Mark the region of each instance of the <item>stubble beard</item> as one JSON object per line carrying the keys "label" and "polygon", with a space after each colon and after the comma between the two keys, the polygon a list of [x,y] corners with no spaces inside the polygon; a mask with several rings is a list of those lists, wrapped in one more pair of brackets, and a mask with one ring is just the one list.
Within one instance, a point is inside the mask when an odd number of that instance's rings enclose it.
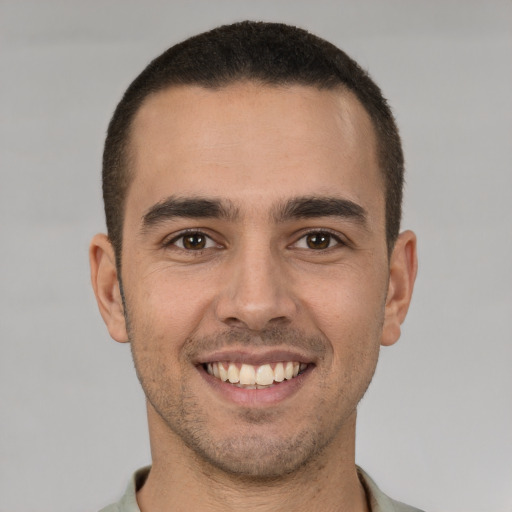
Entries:
{"label": "stubble beard", "polygon": [[[355,361],[350,364],[346,374],[338,381],[337,394],[329,407],[322,407],[322,396],[329,394],[329,384],[325,382],[319,386],[319,405],[311,410],[296,410],[288,419],[292,422],[299,416],[302,427],[291,431],[291,435],[282,435],[277,431],[272,435],[268,435],[268,428],[258,429],[275,423],[278,412],[241,408],[236,417],[231,417],[230,421],[240,427],[231,430],[229,436],[213,435],[209,416],[216,412],[206,410],[187,385],[188,379],[184,379],[180,382],[173,382],[172,373],[165,365],[165,358],[154,358],[142,347],[139,351],[139,343],[145,336],[136,337],[127,321],[135,368],[149,404],[175,439],[179,439],[199,464],[213,468],[237,478],[255,481],[271,481],[295,474],[313,465],[322,465],[322,457],[355,412],[357,404],[369,385],[375,369],[376,361],[370,363],[372,367],[366,378],[358,383],[358,389],[346,394],[355,375],[359,373],[361,364],[367,367],[362,361]],[[319,337],[309,337],[294,329],[274,328],[260,334],[256,342],[269,346],[285,343],[298,345],[316,353],[320,361],[332,357],[329,342]],[[255,343],[254,335],[236,331],[199,339],[187,338],[184,360],[189,360],[192,353],[197,352],[203,347],[225,347],[232,343]],[[331,407],[343,413],[337,416],[333,415]],[[318,410],[325,410],[326,414],[318,414]]]}

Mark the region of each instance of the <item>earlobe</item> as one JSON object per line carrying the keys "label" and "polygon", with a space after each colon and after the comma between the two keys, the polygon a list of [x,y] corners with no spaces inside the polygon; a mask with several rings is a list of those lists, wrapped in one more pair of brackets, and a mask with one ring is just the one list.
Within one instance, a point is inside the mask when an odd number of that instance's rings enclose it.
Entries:
{"label": "earlobe", "polygon": [[401,331],[400,327],[405,319],[411,299],[415,280],[417,272],[417,256],[416,235],[411,231],[405,231],[399,235],[392,253],[390,263],[390,271],[387,295],[385,309],[385,316],[381,344],[387,346],[394,344],[399,339]]}
{"label": "earlobe", "polygon": [[115,257],[114,250],[110,241],[106,235],[102,234],[96,234],[92,240],[90,245],[89,254],[91,277],[92,284],[100,312],[103,319],[112,338],[119,342],[127,342],[128,338],[123,304],[115,261]]}

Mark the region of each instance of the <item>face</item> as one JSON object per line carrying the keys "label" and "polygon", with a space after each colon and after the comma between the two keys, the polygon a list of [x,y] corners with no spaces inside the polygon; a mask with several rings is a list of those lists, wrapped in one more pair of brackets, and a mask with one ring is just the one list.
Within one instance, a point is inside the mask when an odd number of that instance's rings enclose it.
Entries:
{"label": "face", "polygon": [[[131,144],[134,178],[127,197],[123,236],[122,273],[127,329],[123,321],[104,314],[114,339],[131,342],[136,369],[148,400],[150,428],[162,445],[186,447],[194,457],[228,472],[262,477],[284,475],[325,456],[331,446],[340,446],[353,435],[355,410],[374,373],[380,344],[396,340],[396,290],[386,247],[384,190],[376,156],[376,142],[370,119],[352,94],[299,86],[273,87],[242,83],[214,91],[196,87],[172,88],[148,98],[134,120]],[[111,302],[119,302],[119,294],[113,293]]]}

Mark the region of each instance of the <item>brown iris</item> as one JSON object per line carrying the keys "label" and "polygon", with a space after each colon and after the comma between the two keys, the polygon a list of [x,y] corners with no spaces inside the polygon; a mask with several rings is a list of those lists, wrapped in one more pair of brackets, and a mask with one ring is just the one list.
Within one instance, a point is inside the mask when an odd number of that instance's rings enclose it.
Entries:
{"label": "brown iris", "polygon": [[329,233],[321,232],[313,233],[307,235],[306,240],[307,246],[311,249],[325,249],[329,247],[331,240],[331,236]]}
{"label": "brown iris", "polygon": [[185,249],[192,250],[201,250],[205,248],[206,244],[206,236],[200,233],[194,233],[183,236],[183,245]]}

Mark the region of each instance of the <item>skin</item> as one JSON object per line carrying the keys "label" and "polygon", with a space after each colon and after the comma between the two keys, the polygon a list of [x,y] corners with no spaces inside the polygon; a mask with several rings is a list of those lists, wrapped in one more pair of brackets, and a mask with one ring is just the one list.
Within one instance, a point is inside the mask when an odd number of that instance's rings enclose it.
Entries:
{"label": "skin", "polygon": [[[415,235],[408,231],[400,235],[390,256],[386,248],[384,187],[376,156],[375,135],[368,114],[351,93],[300,86],[275,87],[240,82],[215,91],[193,86],[172,88],[148,97],[134,120],[131,144],[134,179],[127,196],[122,255],[123,304],[112,246],[105,235],[96,235],[90,249],[92,281],[102,315],[112,337],[119,342],[130,341],[138,376],[146,393],[153,468],[137,498],[142,511],[193,510],[368,510],[364,493],[357,477],[354,456],[356,408],[374,373],[380,346],[396,343],[410,302],[417,267]],[[307,371],[295,381],[271,389],[231,392],[232,387],[205,375],[202,363],[225,358],[236,362],[298,360],[308,363]],[[327,199],[358,207],[357,214],[332,214],[320,200],[307,216],[287,215],[283,205],[298,204],[305,198]],[[220,203],[223,215],[207,211],[199,217],[176,216],[176,202],[200,198]],[[183,230],[192,230],[192,240],[200,250],[184,245]],[[167,201],[167,211],[157,207]]]}

